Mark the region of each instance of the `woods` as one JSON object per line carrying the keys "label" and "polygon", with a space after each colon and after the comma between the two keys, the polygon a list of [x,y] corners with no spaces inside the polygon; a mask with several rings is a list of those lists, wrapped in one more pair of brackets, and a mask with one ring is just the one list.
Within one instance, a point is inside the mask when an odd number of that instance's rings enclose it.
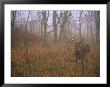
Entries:
{"label": "woods", "polygon": [[84,10],[62,11],[64,10],[59,11],[55,10],[53,11],[43,10],[45,11],[25,10],[18,10],[14,11],[11,11],[11,75],[14,76],[100,76],[100,11],[88,11]]}

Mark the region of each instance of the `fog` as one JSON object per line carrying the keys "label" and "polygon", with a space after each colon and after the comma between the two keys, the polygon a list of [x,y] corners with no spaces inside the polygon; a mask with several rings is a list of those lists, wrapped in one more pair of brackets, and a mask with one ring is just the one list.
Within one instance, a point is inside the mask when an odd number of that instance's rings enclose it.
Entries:
{"label": "fog", "polygon": [[11,76],[20,76],[27,77],[25,76],[42,77],[56,77],[75,77],[79,76],[94,77],[100,76],[100,11],[96,11],[90,10],[92,11],[86,10],[72,10],[58,11],[54,10],[54,11],[41,10],[37,11],[33,10],[14,10],[16,11],[11,11]]}

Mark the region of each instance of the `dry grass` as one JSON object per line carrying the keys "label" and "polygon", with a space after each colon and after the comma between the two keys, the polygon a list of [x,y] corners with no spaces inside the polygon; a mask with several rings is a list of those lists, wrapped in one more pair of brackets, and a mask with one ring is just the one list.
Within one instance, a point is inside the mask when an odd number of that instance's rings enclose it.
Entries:
{"label": "dry grass", "polygon": [[[19,77],[23,77],[27,76],[32,77],[65,77],[82,76],[86,76],[90,77],[100,76],[100,47],[97,43],[92,41],[90,45],[91,49],[90,53],[89,53],[85,59],[83,59],[84,63],[84,73],[83,70],[82,64],[74,64],[74,50],[71,48],[75,48],[73,47],[68,43],[60,42],[52,45],[51,47],[43,45],[43,43],[37,42],[33,45],[27,48],[27,47],[22,48],[22,49],[18,47],[12,48],[11,53],[11,76]],[[82,75],[82,71],[83,73]],[[81,59],[80,61],[81,62]]]}

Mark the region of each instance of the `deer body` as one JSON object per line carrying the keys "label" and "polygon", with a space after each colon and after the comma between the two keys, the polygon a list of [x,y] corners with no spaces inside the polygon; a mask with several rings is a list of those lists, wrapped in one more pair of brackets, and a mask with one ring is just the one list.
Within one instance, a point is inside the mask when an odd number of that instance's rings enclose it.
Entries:
{"label": "deer body", "polygon": [[[88,43],[87,45],[84,41],[84,39],[83,39],[78,42],[73,41],[72,43],[74,47],[75,54],[73,55],[75,55],[75,59],[76,61],[80,59],[84,59],[89,52],[90,52],[90,47]],[[72,38],[72,40],[73,40],[73,39]]]}
{"label": "deer body", "polygon": [[75,55],[77,59],[84,58],[85,57],[88,52],[89,54],[90,48],[88,44],[81,44],[83,45],[79,44],[75,44]]}

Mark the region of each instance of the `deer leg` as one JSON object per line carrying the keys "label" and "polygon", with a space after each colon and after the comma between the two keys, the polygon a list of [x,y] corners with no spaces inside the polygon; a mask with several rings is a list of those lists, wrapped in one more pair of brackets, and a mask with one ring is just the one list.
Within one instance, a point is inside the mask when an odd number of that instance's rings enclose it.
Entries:
{"label": "deer leg", "polygon": [[76,66],[76,73],[80,72],[79,71],[79,65],[78,61],[80,60],[76,59],[74,63],[75,64],[76,64],[75,68]]}
{"label": "deer leg", "polygon": [[85,69],[86,67],[87,73],[88,71],[88,61],[87,56],[85,61],[86,63]]}
{"label": "deer leg", "polygon": [[80,67],[81,63],[80,65],[80,59],[76,59],[76,60],[77,72],[79,76],[79,73],[81,69],[80,70],[81,66]]}
{"label": "deer leg", "polygon": [[74,57],[73,60],[73,64],[75,64],[75,76],[77,74],[78,70],[78,68],[76,62],[76,57]]}
{"label": "deer leg", "polygon": [[82,57],[82,77],[84,74],[84,62]]}
{"label": "deer leg", "polygon": [[74,60],[75,68],[76,77],[79,71],[79,64],[76,62],[78,61],[76,57],[75,58]]}

